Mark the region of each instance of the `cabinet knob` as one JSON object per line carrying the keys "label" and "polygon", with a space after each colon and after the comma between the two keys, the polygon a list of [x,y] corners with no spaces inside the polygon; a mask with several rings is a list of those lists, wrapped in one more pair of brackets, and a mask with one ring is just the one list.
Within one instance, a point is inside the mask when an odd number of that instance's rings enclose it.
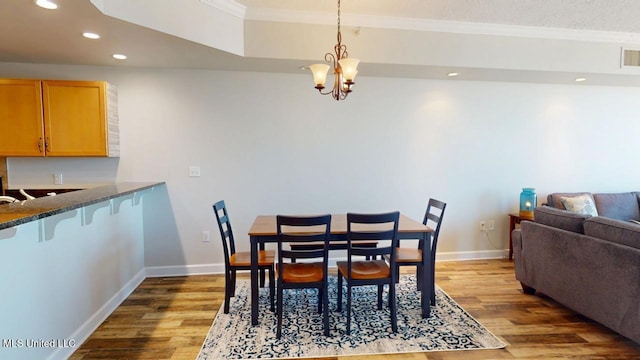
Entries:
{"label": "cabinet knob", "polygon": [[42,138],[41,136],[38,140],[37,147],[38,145],[38,151],[41,152],[42,152]]}
{"label": "cabinet knob", "polygon": [[45,151],[48,152],[50,151],[49,146],[49,139],[47,136],[45,139]]}

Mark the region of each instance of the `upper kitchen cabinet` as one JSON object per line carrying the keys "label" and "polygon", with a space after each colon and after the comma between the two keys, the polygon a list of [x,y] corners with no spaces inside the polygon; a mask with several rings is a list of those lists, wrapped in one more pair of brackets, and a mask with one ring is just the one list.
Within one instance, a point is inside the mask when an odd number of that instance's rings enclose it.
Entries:
{"label": "upper kitchen cabinet", "polygon": [[44,156],[44,130],[42,118],[42,95],[41,82],[37,80],[10,80],[0,79],[0,156],[8,155],[15,156]]}
{"label": "upper kitchen cabinet", "polygon": [[118,126],[117,93],[115,87],[105,82],[99,81],[15,80],[0,80],[0,152],[0,156],[64,156],[87,157],[119,157],[119,133]]}

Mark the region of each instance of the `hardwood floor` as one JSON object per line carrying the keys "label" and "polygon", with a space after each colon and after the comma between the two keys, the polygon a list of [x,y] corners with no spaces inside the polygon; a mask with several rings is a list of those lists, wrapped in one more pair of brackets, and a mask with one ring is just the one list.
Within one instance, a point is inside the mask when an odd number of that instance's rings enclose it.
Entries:
{"label": "hardwood floor", "polygon": [[[515,279],[513,262],[506,260],[439,262],[436,267],[436,283],[467,311],[496,335],[509,344],[506,349],[417,353],[409,354],[347,357],[351,360],[368,359],[548,359],[578,358],[585,359],[640,359],[640,346],[596,323],[567,309],[546,297],[525,295]],[[92,335],[74,354],[70,359],[195,359],[224,297],[224,278],[220,275],[159,278],[147,278],[135,291]],[[324,359],[348,359],[346,357]]]}

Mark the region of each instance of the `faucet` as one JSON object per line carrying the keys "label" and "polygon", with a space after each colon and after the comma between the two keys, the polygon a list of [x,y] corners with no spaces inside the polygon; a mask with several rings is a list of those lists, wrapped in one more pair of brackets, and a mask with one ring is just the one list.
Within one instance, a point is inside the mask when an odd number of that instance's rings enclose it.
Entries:
{"label": "faucet", "polygon": [[20,194],[21,194],[26,197],[26,200],[30,200],[35,199],[35,197],[31,195],[30,195],[23,189],[21,189],[19,190]]}
{"label": "faucet", "polygon": [[17,199],[10,196],[0,196],[0,203],[5,202],[10,203],[18,201]]}

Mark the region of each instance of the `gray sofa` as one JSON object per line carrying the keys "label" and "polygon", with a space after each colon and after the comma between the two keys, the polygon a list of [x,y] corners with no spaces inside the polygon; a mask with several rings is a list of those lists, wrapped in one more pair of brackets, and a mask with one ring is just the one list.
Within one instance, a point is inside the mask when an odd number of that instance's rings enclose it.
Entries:
{"label": "gray sofa", "polygon": [[539,207],[534,211],[534,221],[522,221],[521,228],[513,231],[513,244],[516,278],[521,282],[524,292],[530,294],[537,292],[547,295],[561,304],[602,324],[640,344],[640,226],[628,220],[640,220],[640,192],[630,192],[617,194],[590,194],[594,201],[599,216],[588,215],[567,211],[560,200],[561,196],[570,197],[586,193],[557,193],[549,195],[547,205]]}

